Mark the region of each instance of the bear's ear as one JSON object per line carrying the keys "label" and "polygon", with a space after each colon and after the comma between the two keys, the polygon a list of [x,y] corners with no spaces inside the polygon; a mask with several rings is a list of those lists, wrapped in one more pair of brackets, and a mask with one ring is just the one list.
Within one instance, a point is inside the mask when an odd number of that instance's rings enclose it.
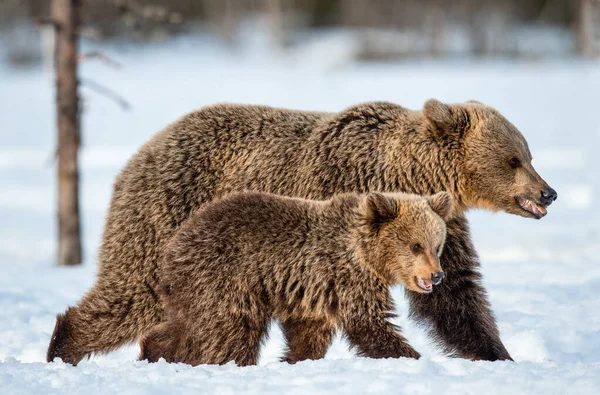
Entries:
{"label": "bear's ear", "polygon": [[469,124],[469,115],[466,109],[459,106],[461,105],[447,105],[435,99],[430,99],[424,104],[423,113],[433,128],[436,137],[444,139],[451,137],[461,138]]}
{"label": "bear's ear", "polygon": [[476,100],[468,100],[467,103],[470,103],[480,105],[485,105],[481,102]]}
{"label": "bear's ear", "polygon": [[398,215],[398,207],[395,200],[387,197],[380,193],[375,192],[368,194],[366,201],[366,219],[371,228],[377,230],[384,224],[395,219]]}
{"label": "bear's ear", "polygon": [[452,213],[453,207],[453,198],[449,193],[445,192],[439,192],[426,198],[429,205],[435,213],[436,213],[445,221],[449,220]]}

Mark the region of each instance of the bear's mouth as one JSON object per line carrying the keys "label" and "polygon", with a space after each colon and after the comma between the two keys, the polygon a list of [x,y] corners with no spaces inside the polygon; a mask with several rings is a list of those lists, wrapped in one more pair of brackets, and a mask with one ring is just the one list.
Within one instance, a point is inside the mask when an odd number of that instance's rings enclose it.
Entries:
{"label": "bear's mouth", "polygon": [[533,216],[534,218],[539,219],[543,218],[547,213],[547,211],[545,207],[530,200],[522,196],[518,196],[517,201],[520,207],[525,211]]}
{"label": "bear's mouth", "polygon": [[419,277],[416,277],[415,280],[416,285],[422,290],[426,293],[428,293],[432,292],[433,286],[431,282],[427,280],[423,279]]}

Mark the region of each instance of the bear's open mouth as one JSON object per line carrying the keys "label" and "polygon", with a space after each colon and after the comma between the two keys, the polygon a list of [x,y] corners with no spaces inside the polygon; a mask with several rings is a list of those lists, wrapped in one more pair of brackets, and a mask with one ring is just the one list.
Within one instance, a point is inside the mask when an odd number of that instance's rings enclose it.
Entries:
{"label": "bear's open mouth", "polygon": [[424,292],[428,293],[432,292],[432,287],[433,287],[431,282],[427,280],[423,279],[417,276],[415,281],[418,287],[424,291]]}
{"label": "bear's open mouth", "polygon": [[520,207],[524,210],[532,215],[537,219],[544,217],[547,213],[546,208],[528,199],[521,196],[517,196],[517,201]]}

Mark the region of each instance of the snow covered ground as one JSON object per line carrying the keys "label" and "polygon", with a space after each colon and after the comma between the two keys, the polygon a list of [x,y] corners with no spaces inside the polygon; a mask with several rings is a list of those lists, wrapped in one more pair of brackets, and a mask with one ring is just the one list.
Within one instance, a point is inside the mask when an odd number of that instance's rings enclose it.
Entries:
{"label": "snow covered ground", "polygon": [[[309,45],[290,56],[281,56],[254,44],[253,50],[227,51],[213,43],[196,39],[181,40],[164,47],[111,46],[100,48],[126,65],[119,71],[94,62],[84,64],[82,76],[103,83],[124,96],[133,106],[128,113],[84,86],[85,113],[83,118],[82,189],[85,265],[79,268],[55,268],[55,191],[52,159],[54,136],[53,88],[50,76],[42,70],[10,70],[0,66],[0,350],[0,392],[5,393],[214,393],[452,393],[600,393],[600,214],[593,201],[600,188],[599,162],[600,136],[600,69],[597,64],[570,62],[538,63],[471,62],[430,62],[402,64],[357,64],[346,62],[350,54],[332,38],[324,45]],[[367,100],[387,100],[418,109],[430,97],[452,102],[476,99],[496,107],[519,127],[529,141],[538,172],[559,192],[559,198],[541,222],[498,213],[470,212],[475,243],[481,255],[484,278],[503,339],[517,363],[474,362],[445,358],[430,344],[418,323],[408,321],[401,289],[394,290],[402,326],[411,343],[425,356],[420,360],[370,360],[356,357],[337,339],[325,360],[305,362],[292,366],[276,362],[282,347],[281,333],[275,324],[258,367],[238,368],[233,365],[189,367],[185,365],[136,361],[138,346],[130,346],[107,356],[95,357],[75,367],[61,363],[43,363],[55,315],[76,302],[93,283],[97,248],[114,177],[131,154],[159,128],[197,107],[222,101],[265,104],[301,109],[336,110]]]}

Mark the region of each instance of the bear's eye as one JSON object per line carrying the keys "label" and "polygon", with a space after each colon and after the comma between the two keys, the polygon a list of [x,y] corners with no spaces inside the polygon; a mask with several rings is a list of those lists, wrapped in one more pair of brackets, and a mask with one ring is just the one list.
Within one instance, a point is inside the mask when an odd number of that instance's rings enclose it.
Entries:
{"label": "bear's eye", "polygon": [[512,158],[509,162],[510,166],[514,169],[520,167],[521,163],[519,159],[515,157],[516,158]]}
{"label": "bear's eye", "polygon": [[423,249],[421,245],[417,243],[416,243],[412,245],[412,250],[414,253],[418,253],[422,252]]}

